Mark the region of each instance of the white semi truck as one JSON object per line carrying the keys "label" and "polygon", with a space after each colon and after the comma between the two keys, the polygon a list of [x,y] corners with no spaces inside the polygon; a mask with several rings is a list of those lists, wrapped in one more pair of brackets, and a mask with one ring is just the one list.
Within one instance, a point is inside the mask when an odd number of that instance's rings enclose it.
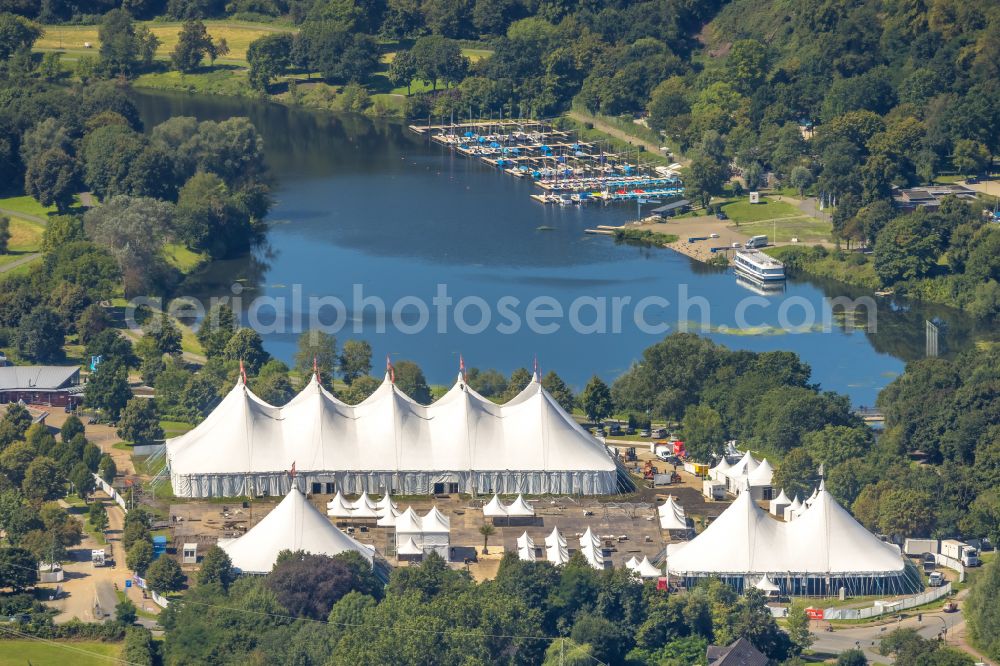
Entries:
{"label": "white semi truck", "polygon": [[947,557],[960,561],[964,566],[969,567],[979,566],[980,562],[977,549],[958,540],[951,539],[941,541],[941,554]]}

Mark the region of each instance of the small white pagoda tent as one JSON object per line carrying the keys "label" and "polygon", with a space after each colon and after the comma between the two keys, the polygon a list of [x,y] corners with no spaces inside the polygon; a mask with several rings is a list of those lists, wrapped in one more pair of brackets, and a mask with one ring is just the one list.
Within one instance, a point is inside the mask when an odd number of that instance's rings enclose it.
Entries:
{"label": "small white pagoda tent", "polygon": [[803,504],[800,500],[799,496],[796,496],[794,500],[783,510],[783,517],[786,522],[790,522],[795,519],[804,508]]}
{"label": "small white pagoda tent", "polygon": [[376,504],[376,508],[383,511],[390,507],[398,512],[398,506],[391,496],[387,491],[386,493]]}
{"label": "small white pagoda tent", "polygon": [[668,496],[664,504],[660,505],[657,509],[658,516],[661,529],[668,530],[688,530],[685,510],[676,501],[673,496]]}
{"label": "small white pagoda tent", "polygon": [[533,539],[525,531],[517,540],[518,555],[520,560],[527,561],[535,561],[535,547]]}
{"label": "small white pagoda tent", "polygon": [[326,505],[328,517],[338,518],[350,518],[352,515],[352,508],[350,503],[345,500],[339,490],[332,499]]}
{"label": "small white pagoda tent", "polygon": [[634,571],[643,578],[656,578],[661,577],[664,575],[662,571],[652,564],[648,558],[648,556],[644,556],[643,560],[639,562]]}
{"label": "small white pagoda tent", "polygon": [[563,548],[567,548],[567,542],[564,536],[559,532],[558,527],[554,527],[551,533],[545,537],[545,541],[546,547],[558,546]]}
{"label": "small white pagoda tent", "polygon": [[434,506],[428,513],[421,517],[421,546],[425,552],[433,550],[448,562],[450,558],[450,520]]}
{"label": "small white pagoda tent", "polygon": [[714,481],[723,481],[727,478],[726,473],[732,466],[724,455],[717,465],[709,470],[709,478]]}
{"label": "small white pagoda tent", "polygon": [[556,543],[555,545],[546,546],[546,560],[556,565],[562,565],[567,563],[570,558],[567,546]]}
{"label": "small white pagoda tent", "polygon": [[785,493],[783,489],[782,489],[778,496],[769,502],[769,511],[773,516],[784,517],[784,509],[789,506],[791,502]]}
{"label": "small white pagoda tent", "polygon": [[396,518],[402,514],[391,505],[383,509],[379,509],[376,525],[380,527],[395,527],[396,523]]}
{"label": "small white pagoda tent", "polygon": [[515,500],[509,505],[505,507],[506,511],[508,517],[525,518],[535,517],[535,511],[533,507],[525,501],[522,495],[518,494]]}
{"label": "small white pagoda tent", "polygon": [[405,542],[398,547],[397,552],[397,557],[401,560],[417,560],[421,559],[423,555],[423,551],[412,538],[408,538]]}
{"label": "small white pagoda tent", "polygon": [[372,511],[376,511],[377,506],[369,497],[367,491],[363,491],[359,498],[352,503],[350,503],[351,508],[355,510],[366,508]]}
{"label": "small white pagoda tent", "polygon": [[487,518],[493,518],[495,524],[496,518],[507,517],[507,512],[498,494],[494,494],[493,498],[483,507],[483,515]]}
{"label": "small white pagoda tent", "polygon": [[747,480],[751,491],[751,495],[755,501],[760,501],[765,499],[769,500],[772,492],[772,485],[774,469],[765,457],[754,470],[747,474]]}
{"label": "small white pagoda tent", "polygon": [[589,564],[595,569],[602,570],[605,568],[605,560],[601,546],[600,540],[594,536],[589,526],[586,531],[580,538],[580,550]]}
{"label": "small white pagoda tent", "polygon": [[755,588],[762,591],[767,597],[775,597],[780,595],[780,588],[765,574],[761,579],[754,584]]}

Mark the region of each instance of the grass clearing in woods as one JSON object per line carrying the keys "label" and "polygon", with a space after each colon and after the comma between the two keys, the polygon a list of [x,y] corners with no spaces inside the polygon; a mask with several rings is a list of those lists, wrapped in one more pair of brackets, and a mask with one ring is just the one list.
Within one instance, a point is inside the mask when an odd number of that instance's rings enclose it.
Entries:
{"label": "grass clearing in woods", "polygon": [[[252,41],[267,34],[286,32],[294,33],[298,31],[286,26],[246,22],[217,20],[204,20],[208,32],[214,40],[225,39],[230,50],[229,54],[216,62],[245,62],[247,49]],[[100,46],[97,25],[77,26],[53,25],[44,25],[45,34],[35,43],[35,50],[56,50],[68,53],[98,53]],[[178,35],[183,26],[182,22],[166,22],[144,21],[138,23],[147,26],[160,41],[155,55],[159,58],[168,58],[178,41]],[[90,50],[85,47],[86,43],[92,44]]]}

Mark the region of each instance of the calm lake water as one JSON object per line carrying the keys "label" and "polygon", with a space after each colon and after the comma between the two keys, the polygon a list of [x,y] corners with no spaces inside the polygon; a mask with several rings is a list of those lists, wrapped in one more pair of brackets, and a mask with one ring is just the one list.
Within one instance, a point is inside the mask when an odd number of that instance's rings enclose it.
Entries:
{"label": "calm lake water", "polygon": [[[609,237],[584,235],[585,228],[634,220],[635,206],[549,208],[530,199],[533,184],[504,175],[478,161],[457,157],[401,126],[250,101],[142,92],[134,95],[147,128],[177,114],[215,120],[248,115],[264,138],[276,199],[266,245],[249,258],[217,263],[188,286],[188,294],[230,294],[233,283],[243,286],[245,303],[253,297],[337,297],[346,304],[346,318],[338,340],[361,336],[373,344],[376,375],[386,354],[419,362],[431,383],[453,382],[462,353],[467,365],[509,372],[531,366],[536,355],[543,372],[553,368],[577,390],[595,373],[611,381],[664,334],[635,326],[635,305],[645,297],[666,298],[670,306],[655,302],[645,312],[645,322],[672,326],[704,319],[697,304],[681,313],[680,299],[703,299],[710,321],[690,328],[734,349],[794,351],[813,367],[813,378],[825,388],[849,394],[856,405],[872,405],[879,390],[902,371],[905,363],[924,354],[925,319],[933,319],[941,325],[941,353],[968,345],[975,334],[966,318],[944,308],[924,308],[879,299],[876,333],[867,332],[831,313],[830,297],[862,295],[843,286],[789,279],[785,293],[763,298],[738,285],[732,271],[709,268],[668,250],[618,245]],[[491,319],[484,332],[464,332],[455,325],[454,307],[465,297],[481,297],[489,307]],[[564,314],[555,332],[532,332],[526,325],[528,303],[537,298],[553,298]],[[285,313],[286,332],[265,333],[266,349],[290,363],[298,337],[287,329],[306,307],[292,306]],[[607,305],[607,332],[577,332],[571,329],[568,309],[579,298],[578,321],[592,325],[602,298]],[[398,326],[392,326],[391,307],[412,296],[427,304],[430,318],[422,332],[409,332],[421,323],[417,305],[402,303]],[[816,322],[799,333],[778,331],[783,306],[793,324],[801,325],[805,306],[815,311]],[[383,332],[375,306],[355,307],[358,284],[364,297],[379,297],[391,312]],[[434,299],[440,284],[454,300],[441,333]],[[613,332],[612,299],[628,297],[632,303],[622,307],[620,332]],[[463,320],[473,327],[483,321],[479,306],[470,303]],[[735,332],[741,302],[750,328]],[[503,312],[519,316],[523,326],[509,334],[510,320]],[[328,307],[323,320],[333,322],[336,311]],[[259,318],[267,324],[274,320],[268,309]],[[823,319],[835,324],[821,331]]]}

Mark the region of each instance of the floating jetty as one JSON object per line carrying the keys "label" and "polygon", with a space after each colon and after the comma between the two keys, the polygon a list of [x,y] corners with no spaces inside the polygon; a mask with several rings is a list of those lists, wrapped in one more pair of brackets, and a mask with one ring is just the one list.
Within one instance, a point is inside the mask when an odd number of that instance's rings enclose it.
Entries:
{"label": "floating jetty", "polygon": [[639,153],[627,154],[604,151],[600,144],[580,140],[574,133],[556,128],[550,122],[522,119],[494,120],[490,119],[437,125],[409,125],[410,130],[465,157],[479,159],[511,176],[532,179],[543,192],[530,196],[539,203],[569,206],[598,202],[606,204],[614,202],[671,197],[683,194],[683,183],[679,175],[679,165],[644,167],[639,163]]}

